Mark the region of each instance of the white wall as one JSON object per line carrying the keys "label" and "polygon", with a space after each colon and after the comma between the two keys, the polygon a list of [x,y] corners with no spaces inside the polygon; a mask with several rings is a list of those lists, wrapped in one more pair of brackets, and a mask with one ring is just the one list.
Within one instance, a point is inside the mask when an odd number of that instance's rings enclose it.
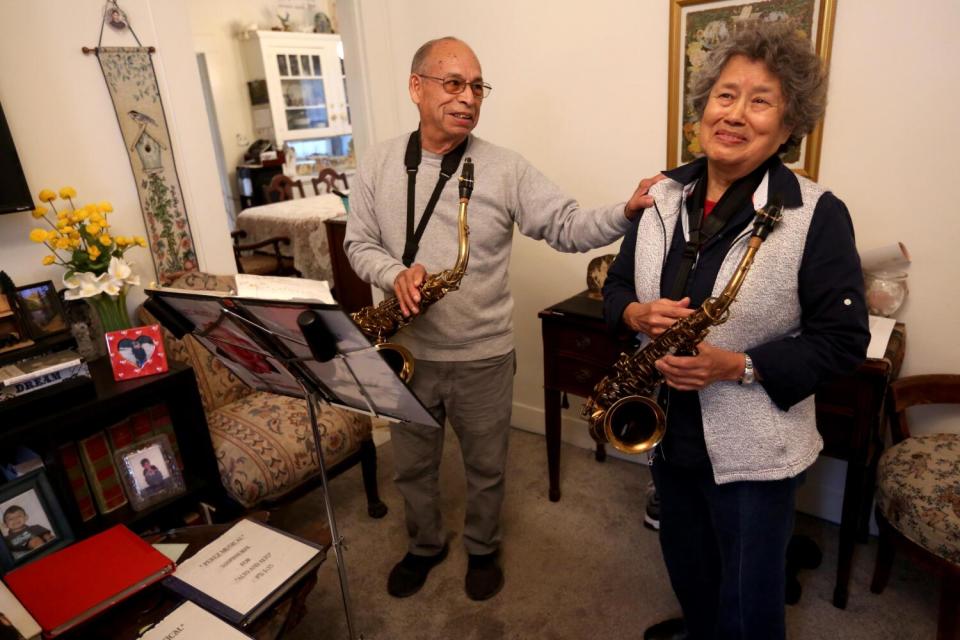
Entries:
{"label": "white wall", "polygon": [[[382,0],[340,0],[344,42],[363,42],[363,77],[377,85],[369,87],[369,125],[356,123],[359,158],[368,142],[382,140],[415,128],[417,117],[406,90],[409,61],[416,48],[427,39],[448,35],[460,36],[475,48],[493,92],[484,105],[477,135],[519,151],[586,206],[627,198],[638,180],[665,167],[669,2],[602,0],[589,4],[535,0],[453,4],[439,0],[393,3]],[[832,56],[830,104],[826,115],[820,180],[848,203],[862,250],[903,240],[915,258],[909,275],[910,297],[898,316],[908,327],[908,348],[902,374],[960,371],[960,344],[950,338],[960,306],[956,293],[960,267],[954,243],[960,229],[951,184],[960,167],[951,142],[960,138],[960,121],[953,116],[960,93],[960,73],[952,61],[960,57],[960,44],[951,31],[960,20],[960,5],[953,0],[929,0],[920,12],[901,0],[839,1]],[[585,288],[585,268],[592,256],[616,250],[616,246],[584,255],[558,254],[541,243],[519,238],[515,240],[511,272],[519,362],[515,387],[514,424],[542,432],[542,346],[537,311]],[[565,437],[590,446],[574,402],[565,419]],[[842,484],[842,471],[826,459],[813,471],[828,477],[827,483]],[[942,426],[944,421],[926,415],[917,430]]]}
{"label": "white wall", "polygon": [[[0,2],[0,98],[32,192],[69,185],[76,188],[81,202],[111,200],[115,209],[110,221],[118,233],[146,235],[133,175],[110,98],[97,59],[81,53],[81,46],[95,47],[103,4],[100,0]],[[222,274],[235,271],[230,242],[185,7],[184,0],[128,0],[122,5],[143,44],[157,47],[153,58],[167,118],[180,181],[201,268]],[[28,213],[0,216],[0,266],[19,284],[51,279],[59,284],[62,268],[40,266],[45,250],[26,239],[35,222]],[[129,252],[145,285],[156,278],[152,262],[146,249]],[[134,45],[132,38],[115,34],[108,27],[104,33],[104,45]],[[140,301],[139,288],[131,296],[132,305]]]}

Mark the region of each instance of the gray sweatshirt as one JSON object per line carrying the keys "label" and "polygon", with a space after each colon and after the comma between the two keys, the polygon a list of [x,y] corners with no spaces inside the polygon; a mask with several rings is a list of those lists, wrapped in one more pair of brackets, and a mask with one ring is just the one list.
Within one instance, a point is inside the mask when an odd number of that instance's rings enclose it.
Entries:
{"label": "gray sweatshirt", "polygon": [[[597,209],[583,209],[518,154],[471,136],[464,158],[471,157],[475,166],[475,185],[468,206],[470,256],[467,271],[459,288],[425,311],[392,339],[410,349],[415,358],[437,361],[468,361],[503,355],[514,348],[512,321],[513,300],[508,287],[508,270],[514,225],[527,237],[544,240],[555,249],[567,252],[581,252],[607,245],[622,236],[630,225],[624,214],[625,202]],[[403,161],[408,134],[377,145],[363,159],[352,188],[344,249],[357,275],[393,296],[393,281],[404,267],[401,260],[406,236],[407,177]],[[446,185],[422,237],[414,263],[423,263],[428,276],[453,267],[457,258],[459,193],[457,183],[460,167]],[[424,150],[416,182],[415,221],[418,225],[438,178],[442,157]]]}

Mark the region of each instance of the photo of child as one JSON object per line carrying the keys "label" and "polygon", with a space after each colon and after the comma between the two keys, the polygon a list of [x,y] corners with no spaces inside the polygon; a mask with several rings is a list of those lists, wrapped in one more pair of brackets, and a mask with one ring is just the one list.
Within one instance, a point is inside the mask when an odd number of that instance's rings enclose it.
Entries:
{"label": "photo of child", "polygon": [[125,463],[129,469],[134,470],[132,474],[136,492],[142,496],[149,496],[162,492],[167,486],[171,473],[164,458],[160,444],[154,444],[145,449],[140,449],[127,455]]}
{"label": "photo of child", "polygon": [[35,490],[31,489],[13,499],[0,504],[0,531],[7,549],[15,560],[23,557],[43,547],[56,538],[49,520],[41,505]]}

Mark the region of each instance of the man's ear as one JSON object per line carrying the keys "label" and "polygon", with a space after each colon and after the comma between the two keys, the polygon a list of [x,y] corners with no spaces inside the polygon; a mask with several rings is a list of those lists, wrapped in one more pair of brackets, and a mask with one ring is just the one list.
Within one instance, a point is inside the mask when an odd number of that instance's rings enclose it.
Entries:
{"label": "man's ear", "polygon": [[415,74],[411,74],[409,80],[408,87],[411,99],[418,106],[421,100],[422,84],[421,78]]}

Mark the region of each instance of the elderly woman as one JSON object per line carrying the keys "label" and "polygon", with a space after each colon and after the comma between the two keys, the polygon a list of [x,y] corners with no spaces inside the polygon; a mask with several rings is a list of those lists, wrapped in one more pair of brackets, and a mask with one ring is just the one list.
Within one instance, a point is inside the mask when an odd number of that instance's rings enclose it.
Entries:
{"label": "elderly woman", "polygon": [[813,390],[828,376],[851,369],[863,360],[869,337],[861,271],[851,221],[844,203],[820,185],[792,173],[780,160],[780,154],[798,144],[824,114],[827,79],[809,42],[785,25],[767,24],[737,32],[714,50],[693,84],[692,102],[700,118],[700,140],[705,157],[671,171],[650,192],[656,202],[633,223],[604,285],[604,312],[611,327],[625,328],[653,338],[724,288],[744,252],[755,211],[777,196],[784,205],[783,218],[762,245],[725,323],[714,327],[695,355],[664,356],[656,365],[666,380],[657,398],[667,414],[666,436],[653,454],[652,471],[661,503],[660,534],[662,553],[684,617],[647,628],[644,638],[784,638],[785,551],[792,531],[797,477],[814,462],[823,445],[815,424]]}

